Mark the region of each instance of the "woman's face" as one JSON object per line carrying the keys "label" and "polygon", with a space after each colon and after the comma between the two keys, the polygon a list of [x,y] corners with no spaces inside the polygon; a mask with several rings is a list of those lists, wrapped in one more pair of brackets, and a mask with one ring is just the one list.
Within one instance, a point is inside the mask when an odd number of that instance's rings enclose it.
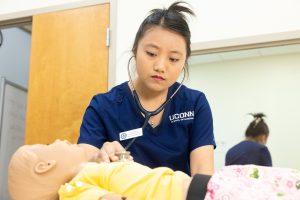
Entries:
{"label": "woman's face", "polygon": [[137,71],[138,75],[137,82],[138,85],[144,88],[159,92],[167,90],[177,79],[182,71],[186,61],[186,44],[184,38],[176,32],[157,26],[146,31],[144,35],[140,40],[137,47],[136,59]]}

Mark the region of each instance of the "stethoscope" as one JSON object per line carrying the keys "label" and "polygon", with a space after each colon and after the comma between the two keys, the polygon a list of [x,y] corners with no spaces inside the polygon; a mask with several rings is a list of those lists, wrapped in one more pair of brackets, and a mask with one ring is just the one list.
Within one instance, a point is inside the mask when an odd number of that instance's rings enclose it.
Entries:
{"label": "stethoscope", "polygon": [[[136,103],[141,113],[143,113],[143,114],[145,118],[142,128],[143,131],[145,127],[146,127],[151,117],[156,115],[162,111],[170,100],[172,99],[181,87],[185,78],[185,69],[184,71],[184,75],[182,80],[180,83],[180,84],[170,97],[160,106],[155,110],[153,111],[149,111],[145,109],[142,105],[140,101],[137,93],[134,87],[129,68],[131,60],[134,56],[133,56],[129,59],[127,67],[129,79],[130,84],[131,84],[133,96]],[[129,142],[125,148],[126,152],[129,149],[136,139],[138,137],[135,137]]]}

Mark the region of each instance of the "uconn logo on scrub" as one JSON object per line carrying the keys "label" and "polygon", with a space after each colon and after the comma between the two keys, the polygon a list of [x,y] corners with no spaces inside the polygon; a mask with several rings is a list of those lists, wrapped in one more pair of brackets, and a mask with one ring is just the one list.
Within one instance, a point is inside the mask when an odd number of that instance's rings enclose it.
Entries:
{"label": "uconn logo on scrub", "polygon": [[194,118],[194,111],[186,111],[188,112],[176,113],[172,115],[169,115],[170,122],[172,123],[185,120],[193,120]]}

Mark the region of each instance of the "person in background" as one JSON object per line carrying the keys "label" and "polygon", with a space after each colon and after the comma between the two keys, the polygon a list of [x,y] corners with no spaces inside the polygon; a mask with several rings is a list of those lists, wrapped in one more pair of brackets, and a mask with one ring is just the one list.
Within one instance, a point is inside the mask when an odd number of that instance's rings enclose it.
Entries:
{"label": "person in background", "polygon": [[[152,168],[163,166],[182,171],[190,175],[198,173],[211,175],[214,170],[214,161],[213,152],[215,145],[212,113],[208,102],[204,93],[187,87],[181,84],[188,70],[188,59],[191,53],[190,44],[191,33],[185,15],[194,15],[193,11],[184,5],[185,2],[174,2],[167,8],[152,10],[142,23],[136,34],[132,49],[132,56],[129,60],[128,65],[134,67],[136,72],[132,80],[129,69],[129,80],[116,86],[106,93],[95,95],[91,101],[85,112],[81,126],[78,144],[88,146],[92,152],[100,149],[105,152],[102,159],[107,162],[119,160],[115,153],[128,149],[136,162]],[[142,110],[157,111],[154,115],[148,115]],[[184,77],[180,83],[176,82],[182,72]]]}
{"label": "person in background", "polygon": [[226,154],[225,165],[239,165],[252,164],[264,166],[272,166],[272,162],[271,155],[266,145],[269,135],[269,129],[267,125],[264,120],[265,115],[262,113],[255,114],[251,114],[254,118],[252,122],[248,126],[245,133],[246,139],[243,141],[230,148]]}

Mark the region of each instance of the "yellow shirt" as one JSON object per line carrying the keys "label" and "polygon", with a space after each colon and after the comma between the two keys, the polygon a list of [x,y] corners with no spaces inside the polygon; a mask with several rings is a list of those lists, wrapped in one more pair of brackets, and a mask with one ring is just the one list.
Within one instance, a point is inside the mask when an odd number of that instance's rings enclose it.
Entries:
{"label": "yellow shirt", "polygon": [[189,178],[189,176],[182,172],[178,171],[174,171],[165,167],[161,167],[153,169],[134,162],[116,162],[112,163],[103,163],[99,164],[95,163],[89,163],[68,183],[62,186],[59,191],[60,200],[97,200],[105,194],[109,193],[113,193],[125,196],[135,200],[181,200],[183,196],[183,183],[185,179]]}

